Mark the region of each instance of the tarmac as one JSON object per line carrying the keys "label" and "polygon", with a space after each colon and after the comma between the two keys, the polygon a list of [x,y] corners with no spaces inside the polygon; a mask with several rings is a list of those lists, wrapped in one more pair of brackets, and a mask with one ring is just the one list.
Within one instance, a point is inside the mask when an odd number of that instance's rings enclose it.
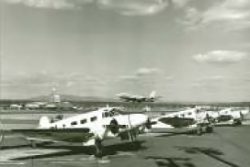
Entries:
{"label": "tarmac", "polygon": [[148,134],[144,134],[138,137],[137,141],[133,143],[126,141],[121,141],[118,139],[104,141],[104,158],[96,158],[92,155],[95,150],[91,147],[86,147],[65,143],[58,143],[54,144],[44,143],[39,144],[36,148],[31,148],[29,143],[19,136],[12,135],[6,136],[0,150],[0,166],[3,167],[81,167],[92,167],[96,166],[111,167],[130,167],[134,166],[153,167],[249,167],[250,161],[250,125],[244,125],[236,127],[216,127],[214,133],[201,135],[203,136],[177,134],[179,135],[168,134],[158,135]]}

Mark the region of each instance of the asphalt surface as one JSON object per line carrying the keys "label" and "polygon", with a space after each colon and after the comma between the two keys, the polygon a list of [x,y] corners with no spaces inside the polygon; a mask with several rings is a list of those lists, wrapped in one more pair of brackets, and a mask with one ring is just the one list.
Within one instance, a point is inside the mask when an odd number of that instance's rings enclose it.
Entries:
{"label": "asphalt surface", "polygon": [[0,166],[3,167],[59,167],[90,167],[94,166],[123,167],[133,166],[168,167],[249,167],[250,161],[250,126],[246,125],[236,127],[216,127],[215,132],[211,134],[205,134],[201,136],[189,135],[172,135],[168,134],[162,135],[157,135],[145,134],[137,138],[139,139],[134,143],[120,141],[119,139],[105,141],[104,157],[101,159],[96,158],[92,155],[94,150],[92,147],[83,147],[79,145],[74,145],[66,143],[56,143],[58,144],[43,143],[39,144],[37,148],[31,148],[29,143],[19,136],[10,135],[6,136],[0,151]]}

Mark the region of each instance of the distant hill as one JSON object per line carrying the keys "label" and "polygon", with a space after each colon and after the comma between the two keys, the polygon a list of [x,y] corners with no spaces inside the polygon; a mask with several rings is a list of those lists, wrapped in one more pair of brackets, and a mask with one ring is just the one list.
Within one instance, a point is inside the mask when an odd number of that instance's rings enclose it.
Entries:
{"label": "distant hill", "polygon": [[[114,98],[113,99],[111,98],[101,97],[89,96],[85,96],[69,95],[61,95],[63,94],[60,95],[61,101],[87,101],[104,102],[115,102],[119,100]],[[51,95],[42,95],[44,96],[39,96],[28,99],[28,100],[35,101],[49,101],[51,99]]]}

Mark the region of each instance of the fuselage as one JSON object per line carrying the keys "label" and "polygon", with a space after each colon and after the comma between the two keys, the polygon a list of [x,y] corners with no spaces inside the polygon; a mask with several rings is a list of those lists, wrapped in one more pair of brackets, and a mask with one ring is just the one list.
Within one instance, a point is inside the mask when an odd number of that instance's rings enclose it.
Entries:
{"label": "fuselage", "polygon": [[152,129],[156,129],[160,128],[164,129],[165,128],[192,128],[196,127],[197,119],[196,109],[192,108],[193,109],[189,109],[182,111],[172,113],[163,115],[159,117],[152,119],[153,120],[151,121],[156,123],[152,125]]}
{"label": "fuselage", "polygon": [[[82,128],[87,128],[91,131],[90,132],[102,138],[106,135],[105,137],[111,137],[116,136],[116,135],[109,132],[106,134],[106,130],[108,126],[110,126],[112,120],[116,120],[119,126],[120,127],[119,132],[127,131],[133,128],[136,128],[140,126],[144,126],[148,118],[146,115],[142,114],[120,114],[117,109],[118,108],[110,107],[104,107],[106,108],[101,108],[95,111],[93,111],[86,113],[81,114],[64,119],[54,122],[50,122],[44,118],[41,119],[39,128],[53,129]],[[44,119],[43,121],[41,120]]]}

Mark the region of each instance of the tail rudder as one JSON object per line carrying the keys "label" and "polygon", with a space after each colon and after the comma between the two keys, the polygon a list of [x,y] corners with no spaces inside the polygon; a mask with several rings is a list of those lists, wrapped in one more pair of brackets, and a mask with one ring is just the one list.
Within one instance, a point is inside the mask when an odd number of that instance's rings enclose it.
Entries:
{"label": "tail rudder", "polygon": [[150,99],[155,99],[156,95],[156,91],[152,91],[149,96]]}

